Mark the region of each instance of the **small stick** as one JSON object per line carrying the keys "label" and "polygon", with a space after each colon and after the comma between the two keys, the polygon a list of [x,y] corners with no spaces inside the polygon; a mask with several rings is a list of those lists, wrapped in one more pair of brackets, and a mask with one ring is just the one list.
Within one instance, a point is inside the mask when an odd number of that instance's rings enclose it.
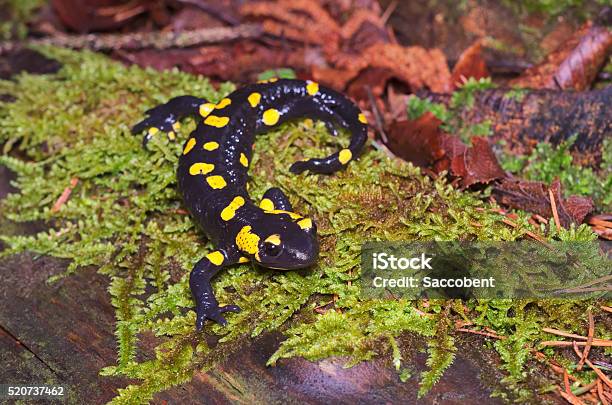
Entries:
{"label": "small stick", "polygon": [[398,5],[398,0],[395,0],[391,3],[390,3],[386,10],[383,13],[380,19],[383,25],[386,25],[389,19],[397,7]]}
{"label": "small stick", "polygon": [[507,338],[505,336],[501,336],[493,333],[486,332],[464,328],[457,328],[456,330],[461,332],[465,332],[484,336],[502,340]]}
{"label": "small stick", "polygon": [[558,232],[560,232],[561,228],[559,217],[558,213],[555,199],[553,194],[552,189],[548,189],[549,193],[550,203],[552,211],[555,224]]}
{"label": "small stick", "polygon": [[[585,359],[586,364],[591,368],[608,387],[612,388],[612,382],[599,368],[595,366],[587,359]],[[581,357],[581,353],[577,346],[578,345],[572,345],[574,350],[578,356],[579,357]]]}
{"label": "small stick", "polygon": [[568,395],[573,395],[571,389],[569,381],[568,373],[566,368],[563,368],[563,380],[565,391]]}
{"label": "small stick", "polygon": [[[545,332],[560,336],[577,339],[585,340],[589,339],[585,336],[579,335],[562,331],[556,329],[550,328],[543,328],[542,330]],[[601,340],[599,339],[593,339],[596,340]]]}
{"label": "small stick", "polygon": [[560,389],[559,388],[559,392],[562,397],[567,400],[570,404],[575,405],[587,405],[578,398],[575,395],[566,393],[566,392]]}
{"label": "small stick", "polygon": [[384,144],[388,144],[388,138],[385,133],[383,127],[383,123],[381,115],[376,104],[376,101],[371,90],[370,86],[365,86],[369,101],[372,107],[372,111],[375,119],[376,127],[380,134],[382,140]]}
{"label": "small stick", "polygon": [[[562,347],[569,346],[586,346],[588,342],[565,341],[544,341],[539,344],[542,346]],[[612,340],[605,341],[593,341],[590,346],[605,347],[612,347]]]}
{"label": "small stick", "polygon": [[[51,45],[76,49],[109,50],[134,50],[147,48],[164,49],[175,47],[183,48],[203,44],[208,44],[247,38],[256,38],[262,35],[262,27],[256,24],[246,24],[234,27],[227,27],[207,28],[181,32],[141,32],[125,34],[97,34],[75,35],[61,35],[25,41],[24,45]],[[10,51],[18,47],[22,43],[17,41],[0,42],[0,54]]]}
{"label": "small stick", "polygon": [[608,403],[604,395],[602,381],[601,383],[601,379],[597,379],[596,381],[597,385],[597,392],[598,396],[601,401],[602,405],[608,405]]}
{"label": "small stick", "polygon": [[50,212],[54,213],[58,212],[64,204],[68,201],[73,190],[79,182],[78,178],[75,177],[70,180],[70,186],[66,187],[60,196],[56,201],[52,207]]}
{"label": "small stick", "polygon": [[[533,239],[547,246],[547,247],[551,247],[542,237],[530,231],[526,231],[526,234]],[[512,221],[507,218],[502,218],[502,222],[515,228],[519,226],[516,223]]]}
{"label": "small stick", "polygon": [[583,352],[583,355],[577,366],[578,371],[582,370],[583,364],[584,366],[584,361],[588,356],[593,341],[594,329],[594,319],[592,314],[590,310],[588,312],[589,326],[587,342]]}
{"label": "small stick", "polygon": [[605,306],[601,305],[603,306],[600,306],[600,308],[607,312],[612,313],[612,307]]}

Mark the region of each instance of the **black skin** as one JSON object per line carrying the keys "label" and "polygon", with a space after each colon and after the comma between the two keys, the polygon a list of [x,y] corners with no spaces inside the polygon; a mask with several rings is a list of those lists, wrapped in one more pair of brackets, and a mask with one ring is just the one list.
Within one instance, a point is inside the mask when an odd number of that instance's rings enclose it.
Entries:
{"label": "black skin", "polygon": [[[143,141],[145,145],[151,137],[151,128],[168,133],[171,139],[175,138],[175,123],[191,115],[199,121],[197,127],[189,136],[179,161],[177,174],[179,189],[187,209],[218,250],[197,261],[190,275],[190,286],[196,302],[196,328],[201,330],[207,318],[225,326],[224,312],[237,312],[241,309],[235,305],[219,306],[211,286],[211,280],[220,269],[248,259],[265,267],[283,270],[304,268],[316,263],[319,250],[315,223],[294,213],[286,195],[279,188],[271,188],[265,193],[261,208],[250,201],[246,188],[248,167],[255,136],[290,120],[308,117],[323,121],[335,136],[337,125],[352,132],[349,148],[324,158],[295,162],[289,170],[296,174],[307,170],[313,173],[332,173],[342,169],[360,153],[367,139],[367,124],[359,109],[345,96],[328,88],[300,80],[281,79],[246,86],[230,94],[210,112],[212,105],[207,100],[192,96],[180,96],[147,111],[148,117],[133,127],[132,133],[148,132]],[[247,230],[252,245],[239,241],[238,234]],[[278,119],[264,120],[270,108],[278,111]],[[206,149],[203,145],[215,141],[219,146]],[[197,163],[205,163],[209,167],[199,171]],[[226,214],[228,206],[234,209],[230,219]],[[229,204],[237,200],[241,202],[237,207]]]}

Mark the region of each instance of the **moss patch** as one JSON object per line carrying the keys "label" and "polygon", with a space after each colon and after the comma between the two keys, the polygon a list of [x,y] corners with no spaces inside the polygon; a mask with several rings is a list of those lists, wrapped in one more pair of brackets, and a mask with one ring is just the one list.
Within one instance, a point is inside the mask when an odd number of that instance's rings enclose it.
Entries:
{"label": "moss patch", "polygon": [[[462,302],[448,301],[366,300],[360,297],[360,245],[367,240],[473,239],[516,240],[531,228],[525,214],[519,213],[517,228],[507,228],[477,194],[457,191],[442,180],[432,181],[407,163],[390,159],[371,148],[345,171],[331,176],[289,175],[288,166],[299,157],[325,156],[347,139],[330,137],[322,124],[309,121],[286,125],[257,139],[249,193],[257,200],[269,186],[278,185],[288,194],[297,211],[313,216],[318,221],[322,248],[319,264],[307,272],[278,272],[242,265],[225,270],[215,279],[214,287],[221,304],[237,303],[244,311],[228,315],[228,327],[207,323],[205,332],[218,337],[218,344],[211,346],[194,329],[195,316],[188,284],[189,269],[212,247],[180,209],[181,203],[175,189],[175,169],[181,146],[159,137],[150,142],[149,150],[142,150],[140,137],[131,136],[128,128],[142,117],[143,111],[179,94],[196,94],[216,102],[234,86],[226,83],[217,92],[206,79],[177,72],[162,73],[123,66],[96,54],[47,48],[42,51],[65,64],[59,73],[46,76],[20,75],[15,82],[0,81],[0,93],[12,94],[17,101],[0,104],[0,141],[6,148],[0,162],[17,173],[16,185],[20,191],[2,202],[0,213],[14,221],[44,221],[51,228],[34,236],[4,235],[0,238],[10,247],[3,256],[27,250],[72,260],[68,272],[93,264],[110,277],[109,292],[116,310],[118,350],[117,361],[100,372],[105,376],[124,376],[139,381],[121,390],[114,403],[146,403],[158,392],[189,381],[197,370],[210,370],[224,358],[264,331],[283,329],[288,337],[269,360],[270,365],[285,357],[302,356],[312,360],[333,356],[346,356],[348,366],[378,355],[389,356],[399,373],[398,378],[409,379],[411,374],[402,367],[397,338],[406,333],[426,336],[430,370],[420,376],[422,395],[431,387],[454,358],[454,320],[471,320],[475,326],[488,327],[509,338],[495,345],[514,384],[520,384],[531,371],[525,367],[528,348],[535,348],[539,339],[550,338],[540,331],[543,325],[579,332],[588,302],[559,303],[499,300]],[[141,336],[152,333],[161,340],[148,360],[139,361],[136,355]],[[74,177],[79,180],[69,200],[56,212],[50,209]],[[593,238],[587,228],[561,232],[566,239]],[[30,160],[24,161],[6,155],[12,149],[20,149]],[[329,308],[324,314],[315,313],[314,307]]]}

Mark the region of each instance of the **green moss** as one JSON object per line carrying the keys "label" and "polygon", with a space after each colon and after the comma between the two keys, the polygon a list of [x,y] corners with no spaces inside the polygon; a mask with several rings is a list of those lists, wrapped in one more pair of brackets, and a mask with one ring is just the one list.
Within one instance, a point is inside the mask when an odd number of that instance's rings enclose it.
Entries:
{"label": "green moss", "polygon": [[276,68],[278,69],[273,69],[265,71],[261,73],[257,76],[257,80],[261,81],[268,80],[272,78],[276,78],[295,79],[296,75],[293,69],[289,68]]}
{"label": "green moss", "polygon": [[411,95],[408,100],[407,112],[410,119],[415,120],[427,112],[430,112],[442,122],[441,128],[447,132],[459,136],[463,142],[470,144],[472,136],[490,136],[492,122],[488,120],[472,124],[468,124],[463,121],[460,116],[461,110],[465,108],[473,108],[475,100],[475,93],[495,87],[490,78],[482,78],[478,80],[470,78],[458,89],[452,95],[448,107],[441,103],[437,103]]}
{"label": "green moss", "polygon": [[595,171],[588,167],[582,167],[573,163],[573,158],[569,151],[578,136],[573,136],[556,147],[544,142],[538,143],[529,156],[514,156],[502,155],[501,164],[504,169],[530,180],[542,181],[550,184],[555,178],[559,178],[563,187],[566,196],[573,195],[589,196],[593,198],[597,207],[603,211],[609,211],[612,207],[612,143],[609,138],[604,141],[602,157],[602,161],[599,170]]}
{"label": "green moss", "polygon": [[[109,294],[116,310],[117,362],[102,369],[103,376],[122,376],[136,381],[120,391],[113,403],[147,403],[156,393],[191,380],[195,372],[209,370],[262,332],[283,329],[288,336],[268,362],[299,355],[313,360],[331,356],[345,356],[348,366],[376,355],[387,356],[400,372],[399,378],[408,379],[409,371],[401,368],[402,357],[396,339],[407,333],[427,339],[429,371],[421,375],[421,396],[439,379],[454,357],[452,320],[473,318],[476,326],[489,327],[512,339],[497,348],[510,375],[520,375],[525,357],[511,358],[511,352],[523,350],[521,344],[535,346],[542,333],[533,333],[533,325],[555,327],[564,320],[544,316],[555,305],[523,307],[521,303],[468,302],[467,313],[446,302],[366,299],[360,296],[360,246],[367,240],[479,239],[513,241],[533,229],[524,213],[518,213],[517,228],[506,227],[477,194],[455,190],[441,178],[434,182],[410,165],[370,148],[345,171],[331,176],[289,175],[288,166],[297,158],[323,156],[347,142],[346,137],[329,137],[323,124],[308,120],[295,124],[288,124],[257,138],[249,191],[256,200],[273,184],[286,191],[298,211],[312,216],[318,221],[321,244],[320,264],[308,272],[279,272],[242,265],[224,270],[213,282],[220,304],[237,303],[244,311],[228,315],[228,327],[207,323],[205,332],[219,336],[219,343],[212,348],[194,329],[195,318],[188,283],[189,269],[212,247],[181,211],[181,203],[175,189],[175,169],[181,146],[162,137],[151,140],[148,150],[142,149],[140,139],[129,134],[129,127],[141,118],[144,110],[179,94],[196,94],[217,101],[234,86],[226,83],[217,92],[206,79],[174,71],[162,73],[121,65],[96,54],[47,48],[42,51],[65,64],[59,73],[46,76],[19,75],[14,82],[0,81],[0,91],[17,97],[14,103],[0,103],[0,140],[6,150],[19,149],[31,160],[27,162],[3,155],[0,162],[16,172],[19,191],[0,203],[3,214],[12,221],[44,220],[51,229],[33,236],[1,235],[9,247],[2,256],[27,250],[72,260],[68,273],[93,264],[110,277]],[[158,336],[161,341],[146,360],[139,361],[135,355],[145,334]],[[79,180],[69,199],[56,213],[50,209],[74,177]],[[576,320],[584,312],[584,303],[563,303],[564,319]],[[562,234],[569,238],[586,237],[587,227]],[[312,308],[330,301],[327,312],[318,315]],[[525,316],[509,319],[516,306],[524,308]]]}
{"label": "green moss", "polygon": [[36,9],[40,7],[44,4],[44,0],[0,0],[0,9],[3,11],[6,21],[0,21],[0,40],[21,39],[25,38],[27,34],[27,24]]}

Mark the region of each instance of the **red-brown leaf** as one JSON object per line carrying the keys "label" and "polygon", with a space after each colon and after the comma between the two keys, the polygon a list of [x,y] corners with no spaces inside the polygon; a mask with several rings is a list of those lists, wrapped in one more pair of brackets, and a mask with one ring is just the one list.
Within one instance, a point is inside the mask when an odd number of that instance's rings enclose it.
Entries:
{"label": "red-brown leaf", "polygon": [[388,135],[389,139],[388,146],[393,153],[419,166],[426,167],[432,167],[436,172],[447,171],[453,176],[461,178],[461,185],[465,188],[477,183],[488,183],[493,180],[503,178],[505,174],[485,138],[473,137],[473,147],[468,147],[457,137],[443,132],[440,128],[441,121],[431,113],[427,113],[415,120],[399,121],[392,124]]}
{"label": "red-brown leaf", "polygon": [[550,187],[541,182],[530,181],[512,178],[506,178],[493,187],[493,194],[500,203],[515,208],[521,209],[547,217],[552,217],[552,211],[549,190],[551,190],[555,200],[556,206],[561,224],[566,227],[573,223],[579,224],[583,222],[584,218],[593,210],[593,203],[590,198],[577,196],[571,196],[566,199],[562,199],[562,188],[558,179],[554,180]]}
{"label": "red-brown leaf", "polygon": [[612,31],[606,27],[597,26],[587,23],[568,41],[547,56],[543,62],[527,70],[518,78],[510,82],[511,85],[530,88],[567,89],[583,90],[588,89],[603,64],[606,60],[612,48]]}
{"label": "red-brown leaf", "polygon": [[463,82],[471,77],[477,79],[487,77],[490,75],[487,69],[485,60],[482,54],[482,41],[478,40],[461,54],[452,71],[451,82],[454,88],[460,87]]}

